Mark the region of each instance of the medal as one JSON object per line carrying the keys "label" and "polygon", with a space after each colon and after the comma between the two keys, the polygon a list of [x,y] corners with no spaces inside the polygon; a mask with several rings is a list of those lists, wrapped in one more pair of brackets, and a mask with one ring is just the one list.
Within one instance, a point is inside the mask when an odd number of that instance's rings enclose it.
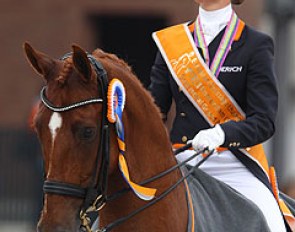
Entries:
{"label": "medal", "polygon": [[233,11],[231,18],[227,25],[226,30],[224,34],[220,44],[217,50],[211,65],[210,64],[210,59],[208,46],[205,40],[204,31],[202,26],[200,17],[198,17],[195,24],[194,37],[195,42],[196,46],[201,48],[203,52],[205,60],[206,63],[215,76],[218,78],[221,68],[223,65],[228,54],[231,49],[231,46],[238,31],[240,20],[237,16],[235,12]]}

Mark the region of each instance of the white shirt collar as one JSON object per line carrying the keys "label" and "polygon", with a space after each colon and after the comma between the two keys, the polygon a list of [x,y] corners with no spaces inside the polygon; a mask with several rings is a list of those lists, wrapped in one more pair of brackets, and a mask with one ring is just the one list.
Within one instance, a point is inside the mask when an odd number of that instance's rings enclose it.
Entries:
{"label": "white shirt collar", "polygon": [[206,43],[209,45],[213,40],[227,24],[230,20],[233,11],[231,3],[229,5],[221,9],[220,9],[213,11],[207,11],[200,7],[199,10],[199,15],[202,25],[204,32]]}
{"label": "white shirt collar", "polygon": [[207,24],[227,24],[229,21],[231,17],[232,11],[232,6],[230,3],[229,5],[221,9],[216,10],[212,11],[208,11],[203,9],[204,8],[199,7],[199,15],[201,19],[202,23]]}

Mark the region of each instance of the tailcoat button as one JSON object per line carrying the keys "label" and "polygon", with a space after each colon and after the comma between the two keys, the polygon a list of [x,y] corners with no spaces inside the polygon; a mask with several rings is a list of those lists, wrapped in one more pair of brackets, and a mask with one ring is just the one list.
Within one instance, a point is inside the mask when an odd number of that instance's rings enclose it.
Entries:
{"label": "tailcoat button", "polygon": [[185,136],[182,137],[182,142],[185,143],[188,141],[188,138]]}

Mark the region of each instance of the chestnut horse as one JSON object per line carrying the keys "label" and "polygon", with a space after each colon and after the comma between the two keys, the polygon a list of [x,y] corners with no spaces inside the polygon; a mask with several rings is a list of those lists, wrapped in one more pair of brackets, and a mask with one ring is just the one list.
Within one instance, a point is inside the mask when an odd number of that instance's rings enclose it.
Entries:
{"label": "chestnut horse", "polygon": [[[72,45],[73,52],[60,60],[54,59],[32,48],[29,44],[25,43],[24,48],[28,60],[37,73],[41,75],[46,82],[46,87],[42,92],[43,101],[35,118],[35,127],[43,150],[46,179],[44,187],[44,205],[38,227],[38,232],[67,232],[80,231],[80,215],[87,226],[87,220],[82,209],[91,205],[96,198],[95,207],[100,209],[100,227],[104,228],[119,219],[143,207],[147,202],[140,199],[131,191],[126,191],[105,204],[105,199],[97,199],[96,193],[103,197],[112,195],[127,187],[126,183],[118,167],[119,150],[115,126],[106,122],[105,110],[106,80],[106,72],[108,81],[117,78],[122,82],[126,90],[126,102],[123,115],[126,151],[124,155],[127,163],[132,181],[139,183],[168,169],[177,164],[165,127],[161,120],[161,116],[150,95],[143,87],[131,70],[129,66],[114,55],[106,53],[100,50],[95,50],[91,56],[78,46]],[[183,232],[187,231],[188,213],[185,185],[182,181],[177,187],[161,200],[125,221],[112,227],[112,231],[162,232],[164,231]],[[158,197],[183,177],[179,169],[176,170],[144,186],[157,189],[156,197]],[[109,157],[103,157],[109,151]],[[111,130],[108,135],[108,125]]]}
{"label": "chestnut horse", "polygon": [[[197,166],[180,168],[185,162],[178,164],[172,151],[170,141],[159,111],[148,92],[142,86],[127,64],[114,55],[98,50],[89,55],[77,45],[72,46],[74,52],[67,54],[57,61],[34,49],[26,42],[24,46],[27,59],[37,73],[44,78],[46,85],[41,92],[41,102],[35,120],[35,128],[42,146],[45,172],[44,193],[44,204],[37,232],[73,232],[84,231],[91,232],[88,214],[95,211],[99,211],[99,229],[94,232],[123,231],[152,232],[220,231],[233,232],[268,231],[268,226],[260,210],[251,202],[229,187],[196,168],[208,159],[213,152],[212,150]],[[191,197],[185,186],[190,185]],[[143,184],[144,188],[135,184]],[[188,178],[187,184],[183,181]]]}

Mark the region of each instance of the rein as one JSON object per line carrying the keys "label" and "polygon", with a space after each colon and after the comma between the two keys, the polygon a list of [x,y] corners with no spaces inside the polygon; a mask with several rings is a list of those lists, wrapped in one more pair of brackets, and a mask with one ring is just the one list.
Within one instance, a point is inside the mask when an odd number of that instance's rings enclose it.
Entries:
{"label": "rein", "polygon": [[[131,218],[149,207],[160,201],[175,189],[194,172],[195,168],[197,168],[201,166],[214,152],[214,150],[209,151],[206,149],[203,150],[196,153],[192,156],[179,164],[174,166],[170,169],[164,172],[163,172],[156,176],[145,181],[140,183],[141,184],[148,183],[153,181],[167,174],[184,165],[189,161],[193,159],[202,154],[206,154],[205,158],[204,158],[190,170],[189,169],[188,173],[181,178],[174,184],[159,196],[151,201],[140,208],[132,212],[126,216],[120,218],[101,229],[96,230],[95,232],[107,232],[118,226]],[[124,193],[125,192],[131,189],[124,189]],[[120,190],[120,195],[124,194]],[[92,230],[88,231],[92,232]]]}
{"label": "rein", "polygon": [[[125,188],[110,196],[107,196],[108,177],[108,173],[110,153],[109,148],[110,144],[109,139],[109,122],[107,116],[107,100],[108,82],[107,73],[100,62],[95,59],[92,55],[87,54],[88,58],[95,70],[98,82],[98,86],[101,90],[102,96],[101,98],[94,98],[81,101],[65,106],[61,107],[54,106],[46,96],[46,86],[41,89],[40,96],[42,103],[49,109],[54,112],[63,112],[75,109],[90,104],[102,104],[101,137],[99,147],[96,158],[96,166],[92,176],[91,185],[85,189],[77,185],[51,180],[45,180],[43,190],[45,194],[55,194],[69,196],[84,199],[83,205],[80,212],[81,226],[81,231],[93,232],[90,226],[91,221],[88,216],[89,213],[101,210],[105,205],[108,202],[116,199],[131,189],[132,188]],[[184,161],[159,174],[140,183],[142,185],[152,182],[164,176],[185,165],[189,161],[201,154],[206,154],[206,157],[202,160],[184,176],[160,195],[143,206],[124,217],[120,218],[101,229],[96,230],[96,232],[106,232],[111,230],[147,208],[153,205],[165,197],[171,192],[193,173],[194,169],[198,167],[208,159],[213,154],[214,150],[209,152],[207,148],[198,152]],[[175,155],[190,148],[192,144],[188,144],[174,152]],[[72,53],[68,53],[60,59],[64,60],[72,56]],[[101,156],[101,162],[98,161]]]}
{"label": "rein", "polygon": [[[195,153],[195,154],[174,166],[162,172],[155,176],[143,181],[138,184],[141,185],[145,185],[156,180],[161,178],[169,174],[175,170],[183,166],[187,163],[201,154],[205,153],[209,153],[207,149],[203,149],[205,150]],[[106,201],[108,202],[116,199],[125,193],[131,190],[130,188],[125,188],[107,197]],[[191,143],[189,143],[174,151],[174,154],[175,156],[180,153],[192,147]]]}

